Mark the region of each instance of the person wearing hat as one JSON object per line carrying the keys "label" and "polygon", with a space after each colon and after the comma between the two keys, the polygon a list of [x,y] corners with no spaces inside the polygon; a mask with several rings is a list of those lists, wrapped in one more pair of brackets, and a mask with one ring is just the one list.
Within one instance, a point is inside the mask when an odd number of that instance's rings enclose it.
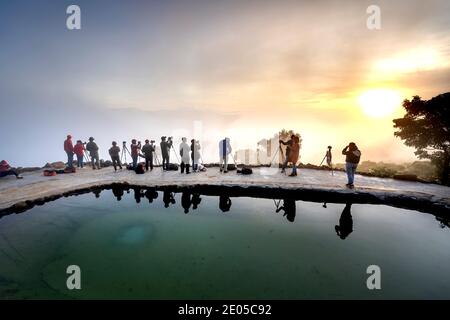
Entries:
{"label": "person wearing hat", "polygon": [[68,168],[73,168],[73,163],[74,149],[72,141],[72,137],[71,135],[67,135],[67,139],[64,142],[64,151],[66,152],[68,160],[67,163]]}
{"label": "person wearing hat", "polygon": [[121,150],[120,151],[120,147],[117,146],[117,142],[115,141],[112,142],[112,146],[109,150],[109,152],[113,166],[115,171],[117,171],[117,165],[122,171],[122,168],[119,154]]}
{"label": "person wearing hat", "polygon": [[145,141],[145,145],[141,148],[143,149],[141,150],[144,155],[145,159],[145,163],[146,171],[148,171],[150,165],[150,170],[153,170],[153,153],[155,150],[153,143],[153,140],[151,145],[150,142],[147,138]]}
{"label": "person wearing hat", "polygon": [[93,168],[94,170],[96,165],[98,170],[100,168],[99,154],[98,151],[99,149],[97,145],[94,141],[94,138],[90,136],[89,141],[86,146],[86,150],[90,152],[89,153],[91,158],[92,169]]}

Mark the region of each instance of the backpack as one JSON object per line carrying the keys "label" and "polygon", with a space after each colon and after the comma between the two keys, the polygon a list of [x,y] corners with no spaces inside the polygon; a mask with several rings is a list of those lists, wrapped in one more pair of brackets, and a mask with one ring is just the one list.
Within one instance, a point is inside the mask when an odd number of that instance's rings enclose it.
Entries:
{"label": "backpack", "polygon": [[178,170],[178,166],[177,164],[169,163],[167,167],[168,170],[171,171],[176,171]]}
{"label": "backpack", "polygon": [[142,163],[138,163],[136,167],[135,172],[137,174],[144,174],[145,172],[144,164]]}
{"label": "backpack", "polygon": [[253,173],[252,169],[248,167],[244,167],[240,170],[237,170],[237,174],[238,173],[245,175],[249,175]]}

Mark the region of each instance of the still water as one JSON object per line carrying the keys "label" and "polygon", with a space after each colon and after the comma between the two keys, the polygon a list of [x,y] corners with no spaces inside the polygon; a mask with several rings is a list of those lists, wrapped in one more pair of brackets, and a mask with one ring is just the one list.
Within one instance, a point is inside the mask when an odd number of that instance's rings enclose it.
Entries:
{"label": "still water", "polygon": [[[0,299],[33,299],[52,298],[87,299],[94,298],[185,299],[391,299],[395,298],[430,299],[450,298],[450,230],[432,215],[381,205],[355,204],[326,204],[301,201],[237,197],[233,198],[130,189],[129,193],[109,190],[60,199],[18,214],[7,215],[0,219]],[[68,290],[66,269],[71,264],[81,268],[81,290]],[[369,276],[366,272],[369,265],[378,265],[381,271],[381,290],[368,290],[366,281]]]}

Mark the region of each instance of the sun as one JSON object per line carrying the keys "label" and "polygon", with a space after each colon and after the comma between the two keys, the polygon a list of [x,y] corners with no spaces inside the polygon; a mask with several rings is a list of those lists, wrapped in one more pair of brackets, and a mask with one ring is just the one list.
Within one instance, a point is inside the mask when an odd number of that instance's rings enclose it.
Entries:
{"label": "sun", "polygon": [[367,115],[375,118],[379,118],[387,116],[391,114],[400,106],[402,101],[401,96],[397,91],[390,89],[371,89],[363,93],[358,97],[358,101],[363,110]]}

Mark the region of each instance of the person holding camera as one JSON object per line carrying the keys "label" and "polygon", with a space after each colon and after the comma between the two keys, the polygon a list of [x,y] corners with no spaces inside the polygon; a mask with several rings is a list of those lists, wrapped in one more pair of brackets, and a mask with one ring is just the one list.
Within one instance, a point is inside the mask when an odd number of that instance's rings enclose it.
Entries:
{"label": "person holding camera", "polygon": [[145,141],[145,145],[143,146],[141,150],[144,155],[145,159],[145,163],[146,171],[150,170],[149,169],[149,164],[151,172],[153,169],[153,153],[155,150],[154,143],[155,141],[154,140],[150,141],[147,139]]}
{"label": "person holding camera", "polygon": [[181,173],[184,173],[185,168],[186,170],[186,174],[189,174],[190,162],[190,158],[189,151],[190,153],[190,148],[186,141],[188,140],[184,137],[182,138],[182,142],[180,145],[180,150],[181,162],[180,166],[181,170]]}
{"label": "person holding camera", "polygon": [[77,142],[73,149],[74,152],[77,157],[77,167],[79,168],[83,168],[83,160],[85,149],[84,145],[81,140],[77,140]]}
{"label": "person holding camera", "polygon": [[86,146],[86,150],[89,151],[89,152],[91,159],[92,168],[95,170],[95,166],[97,166],[97,169],[100,169],[100,164],[99,155],[99,151],[98,153],[99,148],[95,142],[93,141],[95,140],[92,136],[91,138],[90,136],[89,141]]}
{"label": "person holding camera", "polygon": [[284,162],[283,163],[281,173],[285,173],[285,170],[287,166],[290,154],[291,149],[294,142],[294,140],[296,136],[293,134],[292,136],[291,134],[291,139],[286,142],[280,139],[279,142],[281,144],[286,145],[285,158]]}
{"label": "person holding camera", "polygon": [[121,171],[122,169],[119,153],[121,152],[120,147],[117,146],[117,142],[115,141],[112,142],[112,146],[109,150],[109,152],[113,166],[115,171],[117,171],[117,167],[118,165]]}
{"label": "person holding camera", "polygon": [[345,185],[349,188],[354,188],[354,176],[361,156],[361,152],[358,148],[354,142],[350,142],[342,151],[342,154],[346,156],[346,170],[348,181],[349,182]]}
{"label": "person holding camera", "polygon": [[166,136],[162,136],[161,139],[160,148],[161,146],[162,164],[163,170],[169,170],[170,150],[173,144],[172,137],[169,137],[167,142],[166,140]]}
{"label": "person holding camera", "polygon": [[141,148],[141,143],[140,141],[137,143],[136,139],[132,139],[130,147],[131,149],[131,153],[133,170],[135,170],[136,169],[139,155],[139,152]]}
{"label": "person holding camera", "polygon": [[227,137],[224,139],[219,141],[219,154],[220,164],[219,162],[220,172],[228,173],[228,156],[231,154],[232,150],[230,143],[230,139]]}

